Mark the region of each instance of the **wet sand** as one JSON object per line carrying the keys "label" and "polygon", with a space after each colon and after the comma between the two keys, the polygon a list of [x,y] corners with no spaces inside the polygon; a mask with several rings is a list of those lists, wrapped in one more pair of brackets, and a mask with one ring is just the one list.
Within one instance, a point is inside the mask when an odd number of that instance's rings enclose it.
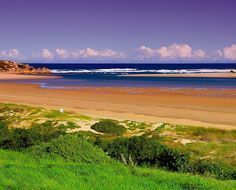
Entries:
{"label": "wet sand", "polygon": [[21,74],[16,74],[4,73],[0,73],[0,81],[3,80],[16,80],[21,79],[19,80],[24,79],[39,79],[54,78],[59,78],[61,77],[50,75],[31,75],[23,74],[25,75]]}
{"label": "wet sand", "polygon": [[122,120],[131,120],[151,122],[166,122],[176,124],[192,125],[197,126],[212,127],[226,129],[236,129],[236,90],[221,90],[207,89],[203,90],[191,89],[182,89],[176,90],[172,89],[142,88],[98,88],[94,87],[88,88],[82,88],[79,90],[53,89],[41,89],[38,85],[26,84],[0,83],[0,102],[9,102],[57,109],[62,108],[99,118],[108,118]]}

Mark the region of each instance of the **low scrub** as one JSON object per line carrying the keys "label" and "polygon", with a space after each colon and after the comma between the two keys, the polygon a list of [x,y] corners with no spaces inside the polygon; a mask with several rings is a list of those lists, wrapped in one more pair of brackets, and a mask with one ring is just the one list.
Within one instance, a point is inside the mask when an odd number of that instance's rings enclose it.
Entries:
{"label": "low scrub", "polygon": [[46,123],[36,125],[31,128],[27,129],[21,128],[14,128],[12,129],[7,127],[7,126],[4,122],[0,122],[0,147],[4,149],[20,150],[25,149],[31,146],[38,144],[42,142],[46,142],[59,137],[65,134],[65,131],[56,127],[52,126],[51,122],[44,122]]}
{"label": "low scrub", "polygon": [[121,135],[126,132],[126,128],[123,126],[118,124],[118,122],[111,120],[107,119],[105,120],[101,120],[100,122],[96,123],[95,124],[91,126],[91,128],[99,132],[104,133],[112,134]]}
{"label": "low scrub", "polygon": [[154,167],[166,169],[166,170],[184,172],[202,175],[209,177],[213,177],[218,179],[225,180],[231,179],[236,180],[236,173],[235,169],[223,167],[222,165],[208,161],[198,160],[200,161],[190,161],[190,153],[182,153],[175,149],[162,144],[155,140],[144,136],[140,137],[124,138],[118,138],[110,142],[107,142],[99,138],[96,139],[95,144],[100,146],[107,154],[113,158],[117,159],[127,165],[137,165]]}
{"label": "low scrub", "polygon": [[215,163],[210,162],[210,161],[201,160],[197,162],[190,167],[191,169],[191,173],[198,174],[200,174],[208,177],[212,177],[223,180],[231,179],[236,180],[236,171],[235,169],[223,167]]}
{"label": "low scrub", "polygon": [[[103,148],[110,156],[119,160],[126,164],[143,165],[161,167],[173,171],[183,171],[188,163],[189,158],[189,154],[183,154],[179,152],[157,142],[157,141],[150,138],[142,137],[133,137],[131,138],[118,138],[107,144],[106,147],[100,140],[100,143]],[[96,142],[99,144],[99,141]]]}
{"label": "low scrub", "polygon": [[49,142],[40,144],[41,145],[34,146],[28,150],[35,156],[38,157],[48,157],[53,159],[59,157],[67,161],[87,163],[101,163],[110,162],[110,160],[108,156],[101,150],[88,142],[83,138],[78,136],[78,135],[69,134],[56,139],[55,139]]}

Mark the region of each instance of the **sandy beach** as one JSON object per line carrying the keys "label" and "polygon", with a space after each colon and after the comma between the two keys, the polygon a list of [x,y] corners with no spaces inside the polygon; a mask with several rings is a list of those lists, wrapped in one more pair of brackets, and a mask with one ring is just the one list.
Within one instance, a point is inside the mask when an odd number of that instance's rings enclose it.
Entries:
{"label": "sandy beach", "polygon": [[0,73],[0,81],[3,80],[10,80],[25,79],[38,79],[53,78],[60,78],[59,76],[45,75],[30,75],[16,74],[4,73]]}
{"label": "sandy beach", "polygon": [[26,84],[0,83],[0,102],[9,102],[57,109],[61,108],[78,112],[95,117],[102,118],[109,118],[121,120],[131,120],[153,122],[166,122],[175,124],[179,124],[230,129],[236,129],[236,97],[235,99],[236,90],[202,90],[202,91],[190,89],[172,90],[167,89],[145,88],[94,88],[83,88],[79,90],[51,89],[41,89],[38,85]]}
{"label": "sandy beach", "polygon": [[187,74],[181,73],[183,74],[134,74],[122,75],[120,76],[137,77],[195,77],[193,78],[198,77],[215,78],[236,78],[236,73],[199,73]]}

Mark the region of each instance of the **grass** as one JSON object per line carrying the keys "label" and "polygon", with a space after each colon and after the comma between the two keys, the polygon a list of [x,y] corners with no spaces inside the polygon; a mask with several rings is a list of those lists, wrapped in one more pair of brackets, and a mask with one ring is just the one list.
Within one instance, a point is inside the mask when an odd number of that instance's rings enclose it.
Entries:
{"label": "grass", "polygon": [[236,130],[230,130],[230,131],[218,129],[210,128],[198,127],[188,126],[184,126],[178,125],[174,127],[174,130],[178,133],[176,134],[180,134],[184,133],[189,135],[187,136],[191,136],[191,138],[199,140],[210,141],[216,140],[225,141],[235,140],[236,138]]}
{"label": "grass", "polygon": [[[182,149],[184,151],[192,151],[194,157],[209,157],[216,159],[220,159],[236,167],[236,155],[232,155],[236,147],[235,141],[236,137],[236,130],[229,131],[211,128],[207,128],[190,126],[176,125],[164,124],[153,132],[148,130],[153,125],[149,123],[130,121],[128,120],[115,124],[119,125],[123,123],[127,129],[123,136],[131,137],[133,135],[138,135],[140,132],[147,136],[151,136],[170,146]],[[90,125],[98,121],[95,119],[88,116],[66,111],[62,113],[57,110],[52,110],[22,105],[0,103],[0,119],[7,123],[10,128],[20,127],[29,128],[38,124],[44,123],[48,121],[52,121],[53,125],[57,126],[61,124],[62,127],[70,129],[80,128],[86,124]],[[107,138],[116,138],[116,135],[112,135],[111,133],[105,133],[112,131],[109,127],[105,132],[102,137]],[[185,145],[181,144],[181,140],[186,139],[193,143]],[[218,156],[211,153],[216,149]]]}
{"label": "grass", "polygon": [[138,130],[136,129],[140,130],[150,127],[151,125],[147,123],[143,122],[138,122],[127,120],[125,121],[124,122],[126,126],[127,126],[129,130],[133,131],[134,130]]}
{"label": "grass", "polygon": [[[167,124],[157,129],[153,135],[153,138],[160,140],[161,142],[170,146],[174,148],[177,148],[185,152],[191,152],[193,156],[191,156],[193,160],[200,159],[210,160],[216,163],[220,163],[227,166],[236,168],[236,152],[235,154],[236,146],[236,130],[224,130],[212,128],[208,128],[189,126],[177,125],[173,125]],[[185,144],[181,143],[181,141],[187,141],[189,142]]]}
{"label": "grass", "polygon": [[55,118],[59,119],[57,118],[64,119],[74,119],[85,120],[89,121],[93,119],[89,116],[84,115],[80,114],[78,114],[71,112],[61,112],[58,110],[51,110],[49,111],[45,114],[46,119],[47,118]]}
{"label": "grass", "polygon": [[82,120],[89,120],[87,121],[93,120],[93,118],[89,116],[83,115],[79,115],[76,117]]}
{"label": "grass", "polygon": [[[0,150],[0,189],[236,189],[234,181],[218,181],[213,179],[194,176],[186,174],[174,173],[152,169],[140,168],[135,167],[129,168],[115,162],[103,162],[95,163],[96,159],[92,159],[93,154],[97,157],[102,154],[100,150],[91,149],[86,144],[78,149],[80,159],[65,159],[63,154],[68,152],[67,148],[58,151],[63,155],[54,154],[53,158],[45,156],[38,158],[29,153],[22,153]],[[126,130],[118,130],[119,136],[131,137],[142,132],[143,135],[157,140],[166,145],[184,152],[192,152],[191,157],[192,161],[201,159],[213,161],[213,162],[233,169],[236,168],[236,156],[235,152],[236,146],[236,130],[227,131],[218,129],[179,125],[163,124],[154,131],[150,130],[153,124],[144,122],[126,121],[121,122],[115,121],[114,129],[105,126],[105,133],[101,134],[96,134],[90,131],[80,131],[76,132],[93,143],[99,136],[102,140],[110,141],[117,138],[117,126],[124,125]],[[78,128],[83,129],[79,126],[88,125],[90,126],[96,122],[103,121],[79,114],[68,112],[60,113],[59,111],[14,104],[0,104],[0,126],[2,121],[6,122],[10,128],[20,127],[27,128],[37,125],[41,125],[47,122],[51,122],[52,127],[59,126],[64,129],[73,129]],[[181,140],[188,140],[189,143],[183,144]],[[48,150],[49,144],[47,144],[44,150]],[[103,160],[106,156],[103,152]],[[85,162],[88,157],[90,161]],[[71,162],[73,160],[80,163]]]}
{"label": "grass", "polygon": [[93,120],[88,116],[87,116],[66,111],[62,113],[60,111],[56,110],[49,110],[41,108],[34,107],[21,105],[11,104],[6,104],[0,103],[0,120],[1,120],[7,123],[10,128],[31,128],[32,126],[50,121],[56,126],[60,123],[62,123],[62,127],[70,129],[80,128],[81,127],[77,124],[81,122],[81,121],[89,123],[90,120]]}
{"label": "grass", "polygon": [[230,143],[224,142],[226,143],[210,142],[206,143],[202,142],[198,142],[194,143],[191,143],[186,145],[185,150],[193,153],[193,158],[197,159],[197,158],[201,157],[200,158],[214,161],[222,164],[225,165],[225,164],[229,166],[234,167],[236,166],[236,155],[235,151],[233,151],[236,147],[236,143]]}
{"label": "grass", "polygon": [[28,153],[22,153],[3,150],[0,150],[0,188],[3,189],[77,189],[153,189],[159,189],[163,190],[168,189],[227,189],[236,189],[236,181],[221,181],[194,176],[187,174],[180,174],[145,168],[126,167],[118,163],[82,163],[66,162],[61,159],[47,159],[43,158],[37,159]]}
{"label": "grass", "polygon": [[[188,151],[192,152],[192,158],[195,159],[203,158],[212,160],[216,162],[222,162],[232,167],[236,167],[236,157],[235,153],[236,145],[235,138],[236,140],[236,130],[229,131],[211,128],[207,128],[191,126],[164,124],[156,129],[155,131],[149,131],[153,124],[149,123],[132,121],[127,120],[121,122],[115,121],[115,125],[124,125],[127,130],[119,134],[127,137],[131,137],[140,133],[144,135],[149,136],[158,140],[165,144],[175,148],[179,148],[183,151]],[[10,128],[20,127],[29,128],[38,124],[44,123],[50,120],[54,126],[60,126],[69,130],[83,128],[79,126],[87,125],[91,126],[95,122],[99,122],[99,120],[83,115],[66,111],[62,113],[57,110],[48,110],[46,109],[28,106],[12,104],[6,104],[0,103],[0,119],[7,123]],[[97,130],[103,133],[102,138],[109,140],[116,138],[118,136],[109,132],[114,132],[109,125],[105,130]],[[184,145],[180,142],[187,139],[190,143]],[[86,135],[90,137],[94,135],[90,133]],[[116,132],[117,127],[115,127]]]}
{"label": "grass", "polygon": [[47,113],[45,115],[46,118],[67,118],[72,116],[68,113],[66,112],[61,112],[57,110],[54,110],[50,111]]}

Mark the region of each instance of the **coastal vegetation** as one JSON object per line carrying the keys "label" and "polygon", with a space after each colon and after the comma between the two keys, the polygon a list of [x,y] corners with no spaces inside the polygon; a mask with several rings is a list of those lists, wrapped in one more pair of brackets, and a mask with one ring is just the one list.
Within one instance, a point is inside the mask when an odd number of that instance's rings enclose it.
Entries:
{"label": "coastal vegetation", "polygon": [[56,110],[50,110],[21,105],[9,104],[0,104],[0,161],[1,165],[0,174],[0,187],[4,189],[26,188],[31,189],[76,189],[80,188],[87,189],[95,188],[118,189],[236,189],[236,157],[235,153],[236,143],[236,131],[215,129],[190,126],[174,125],[166,123],[150,123],[130,121],[119,121],[94,118],[71,112],[60,112]]}
{"label": "coastal vegetation", "polygon": [[174,173],[161,170],[156,170],[148,168],[132,167],[126,167],[121,164],[116,162],[108,163],[95,163],[77,162],[65,161],[59,157],[54,159],[44,158],[35,158],[29,153],[20,152],[5,150],[0,150],[0,160],[1,164],[0,173],[0,188],[3,189],[132,189],[176,189],[220,189],[235,189],[236,185],[235,181],[221,181],[210,178],[205,178],[188,174]]}
{"label": "coastal vegetation", "polygon": [[116,121],[108,119],[104,119],[106,120],[102,120],[97,123],[95,123],[95,124],[91,126],[91,128],[99,132],[104,133],[120,135],[125,133],[126,129],[125,127],[121,125]]}

